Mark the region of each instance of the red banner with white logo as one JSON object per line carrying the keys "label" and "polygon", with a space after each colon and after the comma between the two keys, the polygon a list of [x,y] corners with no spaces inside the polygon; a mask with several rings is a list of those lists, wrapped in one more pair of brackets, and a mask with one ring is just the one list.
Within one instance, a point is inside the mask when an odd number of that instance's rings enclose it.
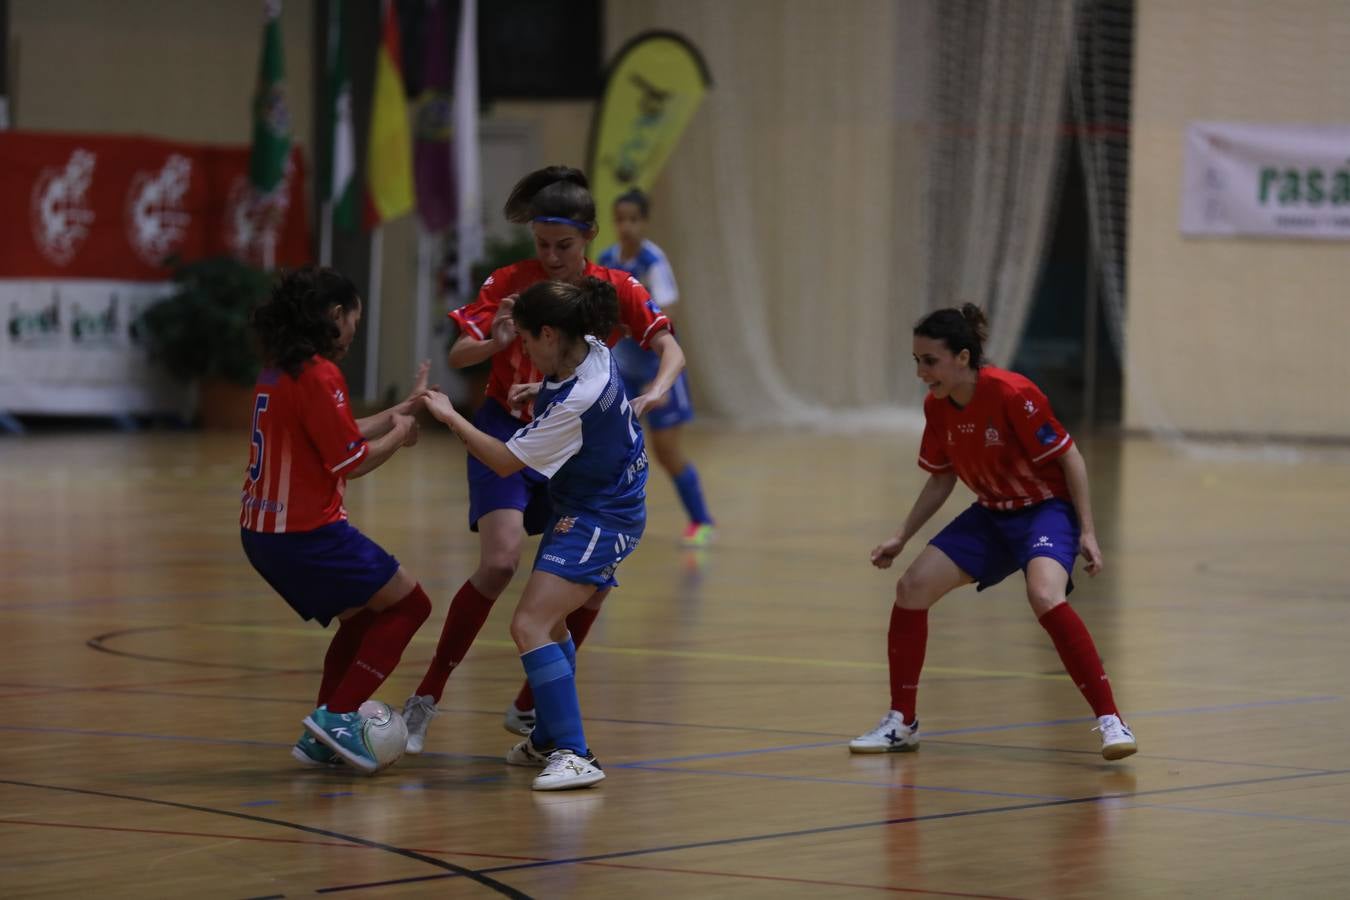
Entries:
{"label": "red banner with white logo", "polygon": [[304,161],[298,149],[292,151],[282,183],[269,195],[256,196],[248,181],[249,148],[179,143],[144,137],[8,132],[0,132],[0,264],[0,278],[82,278],[159,282],[169,278],[163,261],[175,255],[190,259],[227,253],[260,265],[296,266],[312,259],[304,193]]}
{"label": "red banner with white logo", "polygon": [[258,197],[248,182],[249,147],[188,144],[140,137],[45,134],[0,131],[0,376],[0,412],[110,415],[185,411],[190,403],[190,386],[177,384],[149,361],[137,323],[140,313],[172,290],[165,260],[174,255],[189,260],[226,253],[263,266],[297,266],[312,259],[304,194],[304,162],[298,151],[292,151],[281,183],[273,192]]}

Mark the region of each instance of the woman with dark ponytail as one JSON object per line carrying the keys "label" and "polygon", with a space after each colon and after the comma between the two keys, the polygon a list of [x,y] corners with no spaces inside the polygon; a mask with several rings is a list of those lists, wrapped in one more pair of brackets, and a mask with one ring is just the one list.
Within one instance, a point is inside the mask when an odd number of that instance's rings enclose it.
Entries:
{"label": "woman with dark ponytail", "polygon": [[502,479],[531,469],[547,479],[552,510],[530,576],[509,627],[518,648],[537,711],[532,732],[510,749],[506,758],[509,764],[543,768],[532,784],[535,791],[588,787],[606,777],[585,739],[575,683],[575,642],[567,618],[583,607],[596,608],[615,585],[615,569],[637,546],[645,528],[646,451],[635,409],[626,396],[621,376],[605,342],[620,320],[620,305],[612,282],[587,277],[577,284],[551,280],[530,285],[514,301],[504,300],[523,350],[545,378],[533,399],[533,417],[504,442],[461,416],[445,395],[433,390],[427,397],[427,409],[464,442],[470,454]]}
{"label": "woman with dark ponytail", "polygon": [[[486,280],[476,301],[449,313],[459,332],[448,358],[453,367],[466,367],[491,358],[491,372],[484,402],[473,419],[478,430],[504,441],[532,417],[530,400],[542,377],[537,362],[530,359],[516,329],[512,303],[533,285],[554,280],[577,288],[591,278],[610,285],[618,309],[614,326],[599,339],[610,347],[626,334],[659,356],[659,369],[645,393],[630,400],[636,415],[661,403],[684,366],[684,356],[670,329],[669,319],[656,308],[644,287],[627,273],[594,265],[585,257],[587,243],[596,235],[596,210],[585,175],[574,167],[552,166],[527,174],[513,188],[503,210],[508,221],[529,226],[535,242],[535,257],[497,270]],[[403,707],[409,730],[408,753],[420,753],[450,673],[462,661],[498,598],[514,577],[526,535],[540,534],[551,514],[545,476],[528,467],[503,477],[470,454],[467,470],[469,486],[469,528],[480,535],[479,565],[453,597],[435,654],[422,681]],[[534,701],[527,683],[507,709],[503,725],[516,736],[527,735],[534,724]],[[597,615],[602,595],[570,616],[569,625],[576,644],[580,645]]]}
{"label": "woman with dark ponytail", "polygon": [[1091,635],[1066,599],[1073,586],[1071,575],[1078,554],[1085,558],[1087,574],[1094,577],[1104,565],[1095,534],[1084,459],[1037,386],[1023,376],[988,365],[982,354],[988,328],[982,310],[970,304],[936,311],[919,320],[913,331],[913,354],[919,378],[929,387],[924,406],[926,423],[917,464],[931,474],[900,529],[870,553],[875,567],[888,569],[912,537],[946,501],[959,478],[976,496],[976,501],[947,526],[915,557],[897,583],[888,636],[891,707],[875,728],[849,743],[854,753],[904,752],[917,749],[919,741],[916,694],[926,649],[928,609],[949,592],[971,582],[981,591],[1022,570],[1030,606],[1051,639],[1068,673],[1097,716],[1104,759],[1124,759],[1138,750],[1135,737],[1122,719]]}
{"label": "woman with dark ponytail", "polygon": [[308,267],[281,275],[269,298],[253,312],[252,323],[264,363],[255,388],[249,462],[242,493],[241,541],[250,564],[303,619],[340,622],[326,655],[315,709],[304,721],[304,730],[291,755],[303,765],[322,766],[345,762],[367,773],[380,766],[365,739],[366,723],[359,710],[399,662],[402,653],[432,608],[420,585],[386,551],[348,523],[343,498],[346,480],[372,472],[402,447],[416,443],[418,432],[414,415],[424,401],[428,363],[420,365],[411,396],[394,407],[364,419],[353,419],[345,379],[335,363],[345,356],[361,316],[362,303],[352,282],[334,269]]}

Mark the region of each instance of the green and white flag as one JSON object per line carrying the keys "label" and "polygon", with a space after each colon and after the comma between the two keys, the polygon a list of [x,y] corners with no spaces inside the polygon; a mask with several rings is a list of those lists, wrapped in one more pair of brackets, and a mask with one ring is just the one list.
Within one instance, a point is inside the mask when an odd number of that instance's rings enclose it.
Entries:
{"label": "green and white flag", "polygon": [[264,0],[265,23],[258,81],[253,104],[253,137],[250,160],[250,181],[258,193],[266,194],[275,189],[282,179],[291,144],[290,118],[284,95],[284,68],[283,47],[279,19],[282,0]]}
{"label": "green and white flag", "polygon": [[329,13],[329,20],[325,133],[328,147],[328,170],[326,179],[322,182],[325,198],[331,205],[334,224],[346,230],[354,230],[358,227],[356,160],[348,51],[343,20],[342,0],[333,0]]}

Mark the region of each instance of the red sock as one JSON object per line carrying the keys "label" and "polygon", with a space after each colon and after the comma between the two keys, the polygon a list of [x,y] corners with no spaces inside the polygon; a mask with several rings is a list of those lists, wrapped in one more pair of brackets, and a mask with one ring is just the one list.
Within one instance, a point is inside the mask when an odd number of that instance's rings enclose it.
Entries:
{"label": "red sock", "polygon": [[434,657],[416,692],[419,695],[431,695],[435,703],[439,701],[451,671],[461,662],[489,615],[496,598],[488,597],[480,592],[471,582],[466,580],[451,602]]}
{"label": "red sock", "polygon": [[888,654],[891,694],[891,708],[901,712],[907,725],[916,721],[916,704],[917,692],[926,649],[928,611],[904,609],[893,605],[888,634]]}
{"label": "red sock", "polygon": [[339,713],[354,711],[375,692],[397,665],[404,650],[417,630],[430,614],[431,604],[419,584],[403,599],[382,611],[371,613],[371,619],[352,662],[327,701],[328,710]]}
{"label": "red sock", "polygon": [[325,657],[322,678],[315,706],[321,706],[325,704],[350,666],[360,646],[361,641],[373,619],[373,615],[369,610],[363,609],[347,619],[339,622],[339,627],[333,637]]}
{"label": "red sock", "polygon": [[1040,617],[1039,622],[1050,635],[1066,670],[1097,716],[1119,713],[1109,683],[1090,633],[1076,612],[1065,601]]}
{"label": "red sock", "polygon": [[[574,645],[578,647],[582,644],[600,610],[599,608],[591,609],[583,606],[572,612],[566,619],[566,623],[571,635]],[[523,685],[514,703],[516,709],[522,711],[534,709],[534,696],[527,680]]]}

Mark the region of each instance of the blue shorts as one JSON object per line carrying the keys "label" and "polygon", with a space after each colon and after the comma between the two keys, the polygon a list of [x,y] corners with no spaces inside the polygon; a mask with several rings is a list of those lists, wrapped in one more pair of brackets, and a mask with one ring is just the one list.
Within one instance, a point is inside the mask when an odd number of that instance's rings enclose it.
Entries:
{"label": "blue shorts", "polygon": [[[684,424],[693,418],[693,410],[686,373],[681,371],[666,396],[666,401],[661,407],[652,407],[645,413],[646,426],[655,432]],[[630,399],[640,395],[651,379],[631,378],[624,374],[625,388]]]}
{"label": "blue shorts", "polygon": [[627,523],[620,529],[602,525],[584,516],[555,516],[540,543],[533,568],[553,574],[570,582],[612,588],[618,585],[615,575],[618,565],[637,547],[645,527],[645,515],[640,519]]}
{"label": "blue shorts", "polygon": [[315,619],[324,626],[347,610],[365,606],[375,594],[391,580],[400,567],[397,560],[347,522],[342,520],[308,532],[265,533],[241,529],[241,541],[248,560],[269,585],[305,620]]}
{"label": "blue shorts", "polygon": [[1003,512],[989,510],[977,504],[972,504],[930,541],[976,582],[978,591],[993,586],[1020,569],[1024,571],[1032,558],[1047,557],[1057,560],[1070,575],[1067,592],[1073,591],[1072,573],[1078,551],[1080,529],[1072,503],[1056,498],[1022,510]]}
{"label": "blue shorts", "polygon": [[[547,526],[552,515],[552,505],[548,495],[548,483],[546,477],[528,467],[504,478],[469,453],[467,467],[469,494],[469,526],[471,531],[478,532],[478,520],[487,513],[502,509],[520,510],[524,515],[524,524],[527,534],[540,535]],[[510,415],[496,400],[488,398],[474,416],[473,424],[480,430],[505,442],[525,424]]]}

